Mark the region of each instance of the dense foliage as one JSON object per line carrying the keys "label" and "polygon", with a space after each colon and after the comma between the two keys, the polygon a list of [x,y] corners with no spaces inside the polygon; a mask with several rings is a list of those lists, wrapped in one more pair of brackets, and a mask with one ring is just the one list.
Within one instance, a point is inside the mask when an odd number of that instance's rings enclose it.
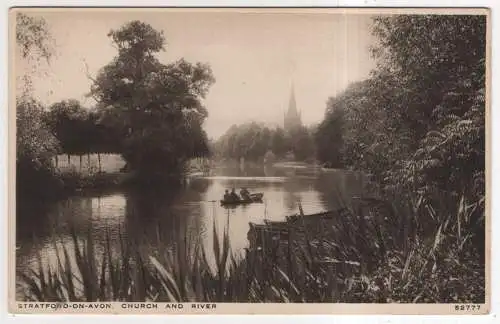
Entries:
{"label": "dense foliage", "polygon": [[318,160],[325,162],[326,166],[333,168],[342,168],[344,159],[341,149],[343,148],[344,132],[344,120],[345,110],[355,108],[353,107],[345,107],[345,102],[342,101],[341,96],[336,98],[330,98],[327,103],[327,111],[328,117],[319,125],[314,138],[316,143]]}
{"label": "dense foliage", "polygon": [[480,198],[484,193],[485,141],[485,88],[486,18],[482,16],[422,16],[403,15],[391,17],[379,17],[374,20],[373,33],[379,41],[373,52],[379,64],[369,79],[352,85],[341,95],[329,101],[325,117],[317,137],[320,159],[333,165],[343,165],[371,172],[375,179],[389,189],[402,186],[407,189],[428,194],[445,191],[457,196],[462,192],[469,198]]}
{"label": "dense foliage", "polygon": [[214,79],[208,66],[200,63],[191,64],[182,59],[171,64],[162,64],[155,56],[164,49],[165,41],[163,33],[155,30],[149,25],[138,21],[128,23],[118,30],[112,30],[109,35],[118,51],[118,55],[107,65],[101,69],[93,83],[90,94],[99,103],[98,108],[103,114],[102,122],[116,131],[121,137],[121,152],[131,170],[141,174],[143,178],[154,178],[159,174],[176,173],[183,167],[186,160],[192,157],[206,155],[208,151],[207,137],[201,126],[208,113],[202,101]]}
{"label": "dense foliage", "polygon": [[[464,251],[456,253],[456,257],[471,265],[478,264],[478,278],[484,281],[485,249],[485,92],[486,18],[482,16],[401,16],[375,18],[373,32],[379,41],[373,52],[379,63],[369,79],[353,84],[340,95],[329,101],[325,116],[316,137],[319,159],[332,166],[342,166],[364,171],[371,175],[381,194],[397,205],[405,205],[414,211],[425,205],[429,212],[410,219],[403,212],[398,222],[408,222],[408,240],[414,245],[437,229],[436,235],[457,241]],[[433,285],[439,286],[435,279],[428,278]],[[453,218],[466,212],[469,216]],[[456,228],[450,229],[452,222]],[[472,284],[465,289],[473,289]]]}
{"label": "dense foliage", "polygon": [[60,142],[62,152],[69,155],[78,155],[85,154],[90,151],[87,142],[87,136],[89,132],[88,117],[89,117],[88,110],[82,107],[78,101],[74,100],[68,100],[53,104],[45,115],[45,121],[49,127],[52,133]]}
{"label": "dense foliage", "polygon": [[315,132],[313,128],[308,128],[303,126],[290,129],[288,137],[290,146],[296,160],[303,161],[309,160],[313,159],[315,153],[314,140],[313,142],[314,132]]}
{"label": "dense foliage", "polygon": [[83,107],[78,100],[71,99],[55,103],[49,107],[49,109],[45,114],[44,119],[52,133],[56,137],[60,144],[62,153],[69,155],[83,155],[93,153],[121,153],[119,134],[112,128],[102,122],[102,113],[95,109],[91,109]]}
{"label": "dense foliage", "polygon": [[[53,56],[55,48],[55,44],[49,29],[48,25],[44,19],[40,17],[34,17],[21,13],[16,13],[16,58],[17,62],[16,73],[16,86],[17,96],[27,95],[32,96],[33,88],[33,76],[44,76],[44,68]],[[19,73],[22,69],[23,73]]]}
{"label": "dense foliage", "polygon": [[[251,161],[257,161],[262,158],[271,147],[271,141],[274,136],[269,128],[264,125],[254,122],[245,124],[232,126],[228,130],[215,144],[215,151],[222,157],[239,160],[241,158]],[[285,144],[280,142],[280,138],[276,138],[276,145]]]}
{"label": "dense foliage", "polygon": [[50,192],[58,183],[54,176],[54,171],[51,161],[52,156],[58,152],[59,148],[59,143],[49,130],[43,119],[44,111],[40,103],[30,97],[26,96],[17,98],[16,109],[17,125],[16,138],[16,165],[17,197],[18,201],[27,198],[42,198],[45,194]]}
{"label": "dense foliage", "polygon": [[53,53],[52,40],[46,22],[41,18],[35,18],[19,13],[16,17],[16,48],[20,62],[27,70],[24,74],[18,74],[16,82],[16,174],[17,184],[16,188],[18,201],[27,197],[40,197],[58,183],[53,176],[54,171],[50,162],[51,157],[59,150],[59,143],[50,131],[44,120],[44,108],[41,103],[34,99],[33,94],[32,77],[37,75],[41,70],[42,64],[50,59]]}

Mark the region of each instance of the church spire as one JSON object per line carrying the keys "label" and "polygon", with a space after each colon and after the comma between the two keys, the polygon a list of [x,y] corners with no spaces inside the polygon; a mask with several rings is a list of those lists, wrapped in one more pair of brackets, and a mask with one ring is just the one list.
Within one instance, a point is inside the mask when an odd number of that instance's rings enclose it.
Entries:
{"label": "church spire", "polygon": [[295,89],[294,84],[292,81],[290,96],[289,101],[288,110],[284,117],[284,126],[285,130],[289,130],[291,129],[302,125],[300,116],[298,112],[297,107],[295,95]]}

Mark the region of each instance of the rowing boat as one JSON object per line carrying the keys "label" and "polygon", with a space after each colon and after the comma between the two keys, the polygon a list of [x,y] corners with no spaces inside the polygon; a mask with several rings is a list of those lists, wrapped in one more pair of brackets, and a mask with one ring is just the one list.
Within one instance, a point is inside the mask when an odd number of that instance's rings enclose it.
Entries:
{"label": "rowing boat", "polygon": [[222,200],[220,201],[221,205],[226,206],[232,206],[249,204],[253,203],[257,203],[262,202],[263,197],[263,193],[256,193],[254,194],[250,194],[250,199],[242,199],[235,201],[228,201]]}

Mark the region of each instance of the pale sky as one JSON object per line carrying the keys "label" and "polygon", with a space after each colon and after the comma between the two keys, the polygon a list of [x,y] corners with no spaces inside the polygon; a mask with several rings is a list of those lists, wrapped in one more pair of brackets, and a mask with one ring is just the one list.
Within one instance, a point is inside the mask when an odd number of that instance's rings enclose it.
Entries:
{"label": "pale sky", "polygon": [[131,20],[140,20],[150,24],[153,28],[164,31],[167,43],[166,51],[160,55],[160,60],[165,63],[171,62],[183,57],[192,63],[201,62],[209,63],[217,81],[211,88],[205,102],[210,114],[204,125],[209,137],[216,138],[224,133],[231,125],[251,121],[282,125],[283,114],[287,107],[292,83],[294,83],[297,105],[305,124],[317,123],[322,119],[328,98],[343,90],[351,82],[366,78],[374,65],[369,52],[372,39],[369,32],[370,20],[369,15],[337,14],[280,14],[167,12],[65,12],[43,13],[57,44],[57,56],[51,63],[48,76],[35,80],[35,95],[46,105],[65,99],[73,98],[81,101],[85,106],[92,106],[94,102],[83,97],[90,88],[90,83],[85,74],[84,60],[88,64],[90,72],[93,76],[117,54],[106,34],[112,29],[117,29]]}

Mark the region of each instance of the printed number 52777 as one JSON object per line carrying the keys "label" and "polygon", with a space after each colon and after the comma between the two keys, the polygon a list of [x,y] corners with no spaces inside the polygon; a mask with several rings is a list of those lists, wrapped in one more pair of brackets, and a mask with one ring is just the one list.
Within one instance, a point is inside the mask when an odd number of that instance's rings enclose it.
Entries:
{"label": "printed number 52777", "polygon": [[455,310],[458,311],[479,311],[481,306],[482,305],[472,304],[463,304],[459,305],[455,305]]}

